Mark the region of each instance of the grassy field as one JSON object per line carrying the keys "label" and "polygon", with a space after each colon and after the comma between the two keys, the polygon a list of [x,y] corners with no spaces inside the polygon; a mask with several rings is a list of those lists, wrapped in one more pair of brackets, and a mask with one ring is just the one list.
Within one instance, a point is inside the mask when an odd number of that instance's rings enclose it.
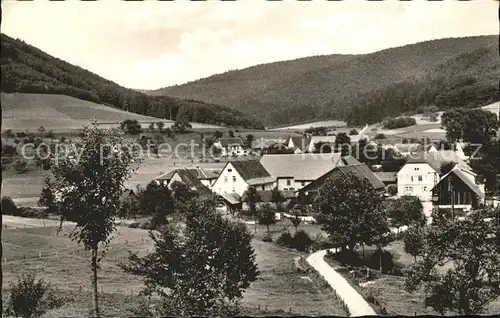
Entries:
{"label": "grassy field", "polygon": [[[111,107],[82,100],[64,95],[47,94],[1,93],[2,115],[2,130],[11,129],[17,131],[24,131],[28,129],[32,130],[42,126],[49,130],[56,132],[67,132],[73,130],[77,130],[90,123],[93,118],[104,124],[114,125],[126,119],[138,120],[145,128],[151,122],[163,121],[166,128],[172,125],[174,121],[168,120],[163,120],[153,117],[136,114]],[[197,123],[193,123],[193,128],[219,128],[219,126]]]}
{"label": "grassy field", "polygon": [[[8,291],[8,285],[17,275],[31,271],[35,272],[37,277],[46,279],[59,289],[60,294],[72,298],[65,306],[49,313],[48,317],[74,316],[79,317],[87,316],[92,309],[89,258],[80,246],[66,237],[72,227],[66,226],[61,234],[56,235],[56,229],[50,221],[29,219],[26,228],[19,227],[22,222],[3,222],[2,237],[3,256],[2,260],[3,272],[3,283],[2,287],[4,299]],[[252,243],[256,252],[258,266],[261,273],[259,279],[248,288],[242,301],[243,313],[253,315],[281,314],[286,315],[344,315],[341,308],[331,295],[304,274],[298,274],[294,266],[294,258],[300,254],[257,239]],[[129,251],[144,253],[153,246],[146,230],[119,227],[103,261],[99,274],[99,288],[102,293],[101,306],[104,314],[110,316],[132,316],[132,309],[138,305],[141,298],[137,295],[142,286],[141,278],[124,273],[117,265],[121,262],[125,262]],[[265,232],[265,227],[259,225],[256,237]],[[38,221],[39,227],[34,227]],[[42,226],[46,222],[47,227]]]}

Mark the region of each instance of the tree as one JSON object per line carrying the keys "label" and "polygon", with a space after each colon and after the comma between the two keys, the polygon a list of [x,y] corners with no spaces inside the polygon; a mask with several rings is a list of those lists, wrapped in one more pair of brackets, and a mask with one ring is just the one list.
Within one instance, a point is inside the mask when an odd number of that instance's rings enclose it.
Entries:
{"label": "tree", "polygon": [[377,133],[374,137],[375,140],[380,139],[386,139],[388,138],[384,135],[386,134],[381,133]]}
{"label": "tree", "polygon": [[499,122],[496,114],[483,109],[454,108],[442,114],[442,125],[446,131],[446,135],[449,141],[452,142],[462,139],[467,142],[481,144],[485,143],[496,137],[497,130],[499,129]]}
{"label": "tree", "polygon": [[218,139],[223,137],[223,133],[217,130],[217,131],[214,132],[214,136],[217,140]]}
{"label": "tree", "polygon": [[[406,291],[413,292],[423,285],[426,293],[425,304],[444,315],[448,312],[464,315],[481,314],[486,305],[500,297],[500,271],[498,235],[500,234],[500,211],[497,209],[474,210],[462,220],[453,221],[444,219],[434,223],[425,231],[422,258],[408,270],[405,285]],[[454,264],[445,271],[440,267],[446,264]]]}
{"label": "tree", "polygon": [[404,234],[404,251],[409,254],[413,256],[416,264],[417,256],[422,255],[424,243],[424,237],[423,239],[424,233],[423,228],[419,226],[411,226]]}
{"label": "tree", "polygon": [[342,156],[349,154],[349,148],[351,145],[351,140],[349,136],[345,133],[340,133],[336,136],[335,143],[335,148],[342,153]]}
{"label": "tree", "polygon": [[181,118],[177,118],[172,127],[173,131],[176,133],[184,133],[188,131],[188,130],[192,128],[192,126],[186,118],[182,117]]}
{"label": "tree", "polygon": [[98,252],[100,248],[105,250],[111,239],[111,235],[115,229],[114,219],[119,207],[119,202],[125,180],[129,178],[133,169],[131,167],[132,158],[131,153],[121,150],[127,147],[128,142],[117,129],[100,129],[95,121],[90,127],[86,126],[83,130],[83,138],[73,146],[81,153],[79,159],[75,160],[70,156],[60,157],[54,157],[53,160],[58,160],[58,164],[51,165],[52,179],[45,179],[45,186],[55,192],[58,199],[54,201],[61,216],[61,228],[64,220],[75,222],[75,226],[70,235],[71,239],[83,244],[86,249],[92,251],[91,262],[95,315],[99,317],[97,271],[100,259]]}
{"label": "tree", "polygon": [[245,192],[243,196],[249,207],[250,211],[254,218],[255,224],[254,232],[256,232],[257,228],[257,209],[256,204],[261,200],[260,196],[255,187],[251,186],[249,186]]}
{"label": "tree", "polygon": [[12,130],[13,129],[8,129],[4,131],[4,135],[7,140],[11,138],[14,138],[15,136],[15,135]]}
{"label": "tree", "polygon": [[155,181],[151,181],[146,187],[137,194],[138,199],[139,209],[143,215],[152,215],[151,226],[154,228],[167,224],[167,216],[173,213],[174,205],[172,194],[168,186],[162,183],[158,183]]}
{"label": "tree", "polygon": [[389,195],[393,196],[397,195],[398,189],[397,190],[397,185],[393,184],[389,184],[387,187],[387,191]]}
{"label": "tree", "polygon": [[246,147],[251,148],[252,146],[252,144],[254,139],[254,135],[252,134],[247,134],[245,138],[245,143]]}
{"label": "tree", "polygon": [[120,128],[125,132],[131,134],[136,135],[142,132],[142,128],[138,121],[137,120],[133,120],[127,119],[122,122]]}
{"label": "tree", "polygon": [[359,134],[357,130],[355,129],[351,129],[349,133],[349,135],[358,135]]}
{"label": "tree", "polygon": [[283,203],[285,199],[283,195],[277,186],[273,188],[271,192],[271,200],[275,205],[277,210],[280,211],[282,210],[282,205],[281,207],[282,201]]}
{"label": "tree", "polygon": [[163,132],[164,124],[165,126],[164,122],[160,121],[159,121],[155,123],[157,124],[156,125],[160,133],[162,133]]}
{"label": "tree", "polygon": [[276,222],[276,218],[275,213],[272,207],[269,203],[265,203],[260,206],[258,215],[259,219],[259,224],[266,225],[268,235],[270,236],[269,224],[270,225],[275,224]]}
{"label": "tree", "polygon": [[423,212],[423,205],[418,197],[407,196],[403,196],[403,197],[393,200],[389,206],[387,213],[391,220],[392,225],[399,229],[401,226],[406,225],[408,226],[413,225],[423,226],[426,222],[426,218]]}
{"label": "tree", "polygon": [[298,210],[294,210],[293,213],[293,215],[291,219],[292,225],[293,225],[295,229],[295,233],[297,233],[298,227],[300,224],[302,220],[302,219]]}
{"label": "tree", "polygon": [[235,134],[234,136],[234,131],[233,130],[229,130],[228,132],[228,136],[231,138],[234,138]]}
{"label": "tree", "polygon": [[441,164],[440,171],[440,175],[442,176],[446,174],[452,170],[456,164],[455,162],[445,162]]}
{"label": "tree", "polygon": [[383,207],[383,199],[380,193],[371,185],[367,179],[361,179],[352,173],[348,173],[342,178],[329,178],[318,192],[313,203],[313,208],[317,215],[318,222],[322,224],[322,228],[330,237],[332,241],[344,249],[347,247],[352,251],[357,243],[371,244],[376,238],[385,234],[389,231],[386,218]]}
{"label": "tree", "polygon": [[198,195],[198,193],[192,190],[185,184],[181,182],[175,181],[170,184],[172,192],[173,197],[175,202],[175,206],[178,211],[181,211],[189,201]]}
{"label": "tree", "polygon": [[23,173],[26,172],[27,168],[27,161],[22,158],[18,158],[14,163],[13,166],[15,170],[19,173]]}
{"label": "tree", "polygon": [[37,129],[40,137],[44,137],[44,134],[46,130],[43,126],[41,126]]}
{"label": "tree", "polygon": [[256,280],[259,274],[255,260],[255,254],[251,244],[251,237],[245,225],[225,219],[215,211],[215,199],[204,200],[196,199],[188,206],[186,225],[183,230],[171,226],[162,230],[160,234],[149,232],[154,242],[154,251],[141,258],[135,254],[130,255],[130,264],[122,266],[125,271],[144,277],[145,283],[144,294],[149,295],[158,294],[162,302],[161,311],[161,316],[225,316],[237,314],[237,306],[245,289],[249,286],[251,282]]}
{"label": "tree", "polygon": [[320,141],[321,142],[317,142],[312,146],[314,146],[313,153],[331,153],[332,151],[332,149],[329,143]]}
{"label": "tree", "polygon": [[49,283],[42,279],[35,281],[35,275],[31,273],[26,273],[17,277],[17,282],[10,283],[10,292],[5,311],[7,315],[12,315],[16,317],[24,317],[28,318],[35,317],[41,317],[49,310],[60,307],[64,304],[64,299],[56,296],[56,291]]}
{"label": "tree", "polygon": [[149,130],[152,132],[156,131],[155,130],[155,123],[153,122],[152,121],[149,125]]}
{"label": "tree", "polygon": [[2,214],[7,215],[18,215],[18,209],[16,205],[12,199],[8,196],[3,196],[1,199],[1,208]]}

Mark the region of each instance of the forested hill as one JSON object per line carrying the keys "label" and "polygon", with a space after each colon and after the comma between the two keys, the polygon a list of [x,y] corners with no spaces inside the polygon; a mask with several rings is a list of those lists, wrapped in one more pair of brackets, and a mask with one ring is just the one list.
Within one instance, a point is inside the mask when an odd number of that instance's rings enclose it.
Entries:
{"label": "forested hill", "polygon": [[442,108],[464,106],[478,106],[498,100],[498,76],[499,72],[498,53],[498,36],[477,36],[473,37],[433,40],[362,55],[340,55],[320,56],[260,65],[241,70],[231,71],[181,85],[169,87],[148,93],[190,98],[233,107],[247,114],[265,114],[263,120],[271,124],[286,124],[321,119],[344,119],[357,124],[378,122],[386,116],[415,111],[421,106],[434,104]]}
{"label": "forested hill", "polygon": [[62,94],[97,103],[108,105],[140,114],[161,118],[169,118],[184,117],[191,121],[210,124],[254,128],[263,128],[262,123],[234,109],[191,99],[184,99],[166,96],[150,96],[134,90],[125,88],[84,69],[54,57],[20,40],[11,38],[1,33],[1,92],[14,92],[52,94]]}

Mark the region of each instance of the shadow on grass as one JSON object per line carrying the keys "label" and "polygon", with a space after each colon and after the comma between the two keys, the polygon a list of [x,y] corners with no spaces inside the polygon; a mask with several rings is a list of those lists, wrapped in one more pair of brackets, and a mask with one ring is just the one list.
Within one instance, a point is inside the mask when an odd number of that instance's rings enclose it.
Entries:
{"label": "shadow on grass", "polygon": [[400,263],[396,261],[394,256],[391,252],[383,250],[381,251],[377,249],[375,250],[366,250],[364,256],[358,251],[352,251],[348,250],[337,253],[332,253],[328,254],[328,257],[346,267],[363,268],[367,268],[380,271],[384,274],[399,276],[403,276],[403,270],[404,266]]}

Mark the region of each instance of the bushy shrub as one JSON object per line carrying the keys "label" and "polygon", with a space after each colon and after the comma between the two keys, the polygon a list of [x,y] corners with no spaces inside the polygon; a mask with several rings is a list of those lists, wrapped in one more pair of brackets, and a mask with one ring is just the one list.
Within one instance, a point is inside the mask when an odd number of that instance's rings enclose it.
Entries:
{"label": "bushy shrub", "polygon": [[7,196],[3,196],[1,200],[1,205],[2,215],[17,215],[18,213],[18,209],[17,207],[11,198]]}
{"label": "bushy shrub", "polygon": [[375,140],[382,139],[387,139],[387,137],[382,133],[377,133],[374,138]]}
{"label": "bushy shrub", "polygon": [[36,218],[40,219],[48,217],[47,216],[47,209],[37,209],[29,207],[19,207],[17,212],[17,216],[29,218]]}
{"label": "bushy shrub", "polygon": [[146,221],[140,221],[131,223],[127,226],[130,228],[136,228],[148,230],[153,230],[154,228],[151,223],[152,222],[148,221],[144,220]]}
{"label": "bushy shrub", "polygon": [[267,242],[272,242],[273,240],[271,235],[266,234],[262,239],[262,241]]}
{"label": "bushy shrub", "polygon": [[13,165],[14,169],[19,173],[24,173],[27,169],[27,161],[21,158],[15,161]]}
{"label": "bushy shrub", "polygon": [[383,121],[383,127],[386,129],[395,129],[409,126],[416,125],[416,121],[415,118],[411,117],[401,116],[403,117],[392,118],[388,118]]}
{"label": "bushy shrub", "polygon": [[387,186],[387,190],[388,194],[392,196],[396,195],[398,191],[397,186],[398,185],[392,184],[391,184]]}
{"label": "bushy shrub", "polygon": [[313,241],[307,233],[303,230],[298,230],[294,235],[292,239],[292,247],[300,251],[306,252],[311,246],[313,242]]}
{"label": "bushy shrub", "polygon": [[6,310],[7,315],[12,315],[16,317],[41,317],[49,310],[60,307],[64,304],[64,299],[56,296],[55,291],[50,284],[42,279],[35,281],[35,276],[30,273],[18,277],[16,282],[10,284],[10,292],[7,303]]}
{"label": "bushy shrub", "polygon": [[292,243],[292,234],[291,236],[290,232],[286,231],[281,234],[276,241],[277,244],[281,246],[287,247],[291,247]]}

